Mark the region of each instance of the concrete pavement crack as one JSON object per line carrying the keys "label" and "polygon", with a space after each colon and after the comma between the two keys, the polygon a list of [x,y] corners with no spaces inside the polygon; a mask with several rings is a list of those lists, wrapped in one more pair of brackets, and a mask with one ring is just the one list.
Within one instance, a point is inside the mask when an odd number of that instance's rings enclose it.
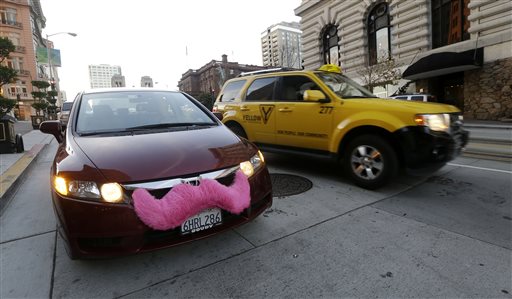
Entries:
{"label": "concrete pavement crack", "polygon": [[26,239],[43,235],[55,232],[57,230],[52,230],[50,231],[44,232],[36,234],[26,236],[18,238],[5,241],[1,242],[0,241],[0,245],[2,245],[17,241]]}

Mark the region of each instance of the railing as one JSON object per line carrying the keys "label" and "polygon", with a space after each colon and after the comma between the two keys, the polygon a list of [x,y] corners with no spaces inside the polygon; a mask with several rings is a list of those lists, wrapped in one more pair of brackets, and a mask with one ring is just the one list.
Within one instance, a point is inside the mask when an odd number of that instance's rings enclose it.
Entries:
{"label": "railing", "polygon": [[8,96],[14,98],[16,98],[18,94],[19,96],[20,94],[20,99],[27,99],[29,98],[28,93],[24,92],[18,92],[14,93],[9,90],[8,91]]}
{"label": "railing", "polygon": [[29,76],[31,75],[30,71],[26,70],[16,70],[18,74],[18,75],[23,76]]}
{"label": "railing", "polygon": [[10,20],[2,19],[1,22],[2,25],[7,25],[16,27],[22,29],[22,23]]}

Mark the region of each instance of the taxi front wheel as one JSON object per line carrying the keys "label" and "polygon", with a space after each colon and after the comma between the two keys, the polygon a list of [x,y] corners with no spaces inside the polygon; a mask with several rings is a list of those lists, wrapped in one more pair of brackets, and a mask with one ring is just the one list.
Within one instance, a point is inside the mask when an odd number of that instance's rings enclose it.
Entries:
{"label": "taxi front wheel", "polygon": [[398,164],[396,155],[393,149],[385,139],[376,135],[363,135],[355,138],[350,142],[344,153],[343,162],[345,173],[348,173],[353,181],[359,186],[366,189],[376,189],[384,185],[396,175]]}
{"label": "taxi front wheel", "polygon": [[247,139],[247,136],[244,130],[240,125],[236,124],[227,124],[227,126],[231,131],[237,135],[246,139]]}

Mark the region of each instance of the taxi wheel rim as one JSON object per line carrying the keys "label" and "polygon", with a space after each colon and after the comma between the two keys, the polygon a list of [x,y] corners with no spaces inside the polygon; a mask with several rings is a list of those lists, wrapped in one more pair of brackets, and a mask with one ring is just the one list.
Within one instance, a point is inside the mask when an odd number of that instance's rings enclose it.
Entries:
{"label": "taxi wheel rim", "polygon": [[368,145],[360,145],[353,150],[351,158],[351,164],[352,170],[356,176],[362,179],[367,180],[373,180],[380,176],[383,170],[384,166],[382,155],[380,151],[373,147]]}

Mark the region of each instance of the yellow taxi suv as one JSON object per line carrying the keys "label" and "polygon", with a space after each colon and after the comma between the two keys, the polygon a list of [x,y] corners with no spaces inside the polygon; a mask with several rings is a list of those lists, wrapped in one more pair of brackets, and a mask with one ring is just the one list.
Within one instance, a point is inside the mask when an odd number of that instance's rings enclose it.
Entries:
{"label": "yellow taxi suv", "polygon": [[330,65],[315,70],[286,71],[268,70],[243,74],[226,82],[216,100],[213,110],[232,131],[258,145],[263,151],[272,152],[305,154],[332,158],[340,162],[345,171],[358,186],[368,189],[376,189],[386,184],[401,170],[430,170],[437,169],[460,154],[467,142],[469,134],[463,127],[463,118],[460,110],[454,106],[436,103],[405,101],[379,98],[343,74],[338,67]]}

